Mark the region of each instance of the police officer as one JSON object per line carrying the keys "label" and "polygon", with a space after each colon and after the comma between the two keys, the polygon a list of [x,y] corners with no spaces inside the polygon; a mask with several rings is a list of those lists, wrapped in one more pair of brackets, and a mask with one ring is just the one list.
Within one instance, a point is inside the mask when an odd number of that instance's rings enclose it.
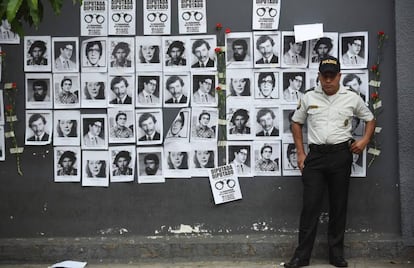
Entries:
{"label": "police officer", "polygon": [[[300,218],[299,235],[299,243],[291,260],[283,266],[292,268],[308,266],[314,242],[325,188],[328,187],[330,204],[329,215],[328,237],[329,253],[329,263],[337,267],[348,267],[347,263],[343,256],[344,238],[349,181],[352,162],[352,153],[360,154],[368,144],[375,128],[375,121],[373,115],[357,93],[348,88],[340,86],[340,65],[337,58],[329,56],[320,61],[318,75],[321,85],[307,91],[302,98],[292,118],[292,130],[297,152],[299,167],[302,173],[303,188],[303,206]],[[353,115],[366,122],[365,133],[361,139],[354,141],[351,132]],[[308,128],[309,154],[305,154],[303,142],[302,128],[307,119]]]}

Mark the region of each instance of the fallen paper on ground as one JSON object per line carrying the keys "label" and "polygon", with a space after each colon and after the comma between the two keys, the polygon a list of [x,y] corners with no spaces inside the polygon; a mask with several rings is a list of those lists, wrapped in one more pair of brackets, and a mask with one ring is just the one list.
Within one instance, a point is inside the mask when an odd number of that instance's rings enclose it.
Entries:
{"label": "fallen paper on ground", "polygon": [[82,268],[86,267],[87,263],[88,262],[82,262],[74,261],[68,260],[70,261],[65,261],[57,263],[49,267],[50,268]]}

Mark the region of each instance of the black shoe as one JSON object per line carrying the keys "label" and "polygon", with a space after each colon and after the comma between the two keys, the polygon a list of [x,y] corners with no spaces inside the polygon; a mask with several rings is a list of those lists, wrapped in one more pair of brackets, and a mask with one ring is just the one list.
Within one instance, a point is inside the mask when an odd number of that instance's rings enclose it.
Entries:
{"label": "black shoe", "polygon": [[289,268],[297,268],[310,265],[309,264],[309,260],[303,260],[298,257],[293,257],[289,262],[284,264],[284,267]]}
{"label": "black shoe", "polygon": [[336,267],[348,267],[348,264],[346,260],[341,256],[337,257],[330,257],[330,264]]}

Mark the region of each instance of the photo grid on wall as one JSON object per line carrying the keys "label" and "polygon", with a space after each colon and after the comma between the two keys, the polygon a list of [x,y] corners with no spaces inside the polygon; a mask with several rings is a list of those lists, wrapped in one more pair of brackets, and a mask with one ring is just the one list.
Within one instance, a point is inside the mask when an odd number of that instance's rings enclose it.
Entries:
{"label": "photo grid on wall", "polygon": [[[24,36],[24,58],[26,105],[26,145],[54,144],[54,182],[80,182],[82,186],[106,187],[115,182],[132,182],[138,177],[137,183],[162,183],[167,178],[207,177],[207,170],[218,166],[218,143],[219,115],[217,59],[215,52],[218,36],[209,34],[171,36],[167,35],[135,36],[135,29],[127,28],[115,23],[112,30],[105,25],[94,32],[89,24],[82,32],[83,37]],[[318,39],[296,43],[293,31],[260,31],[230,33],[225,36],[227,73],[226,78],[226,131],[228,141],[226,147],[226,164],[233,164],[239,176],[300,176],[296,154],[290,127],[291,118],[301,98],[307,89],[318,86],[317,70],[320,59],[327,55],[338,56],[345,70],[340,83],[356,91],[367,102],[368,86],[367,56],[368,32],[335,33],[328,32]],[[136,9],[134,5],[120,18],[115,11],[83,16],[91,23],[113,18],[124,19]],[[352,176],[366,176],[366,153],[354,157]],[[354,136],[363,136],[364,123],[351,117]],[[166,112],[175,119],[170,122],[164,119]],[[0,143],[0,160],[4,152],[4,142]],[[0,132],[5,130],[0,124]]]}

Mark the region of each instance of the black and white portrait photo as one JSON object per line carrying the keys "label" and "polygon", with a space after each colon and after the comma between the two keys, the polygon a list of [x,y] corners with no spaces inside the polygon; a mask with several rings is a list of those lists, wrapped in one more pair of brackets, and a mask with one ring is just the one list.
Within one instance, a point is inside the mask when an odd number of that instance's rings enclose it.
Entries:
{"label": "black and white portrait photo", "polygon": [[134,181],[135,169],[136,150],[135,146],[119,146],[115,147],[109,147],[110,167],[110,182],[129,182]]}
{"label": "black and white portrait photo", "polygon": [[369,77],[368,70],[364,69],[366,70],[344,70],[342,71],[341,80],[340,82],[342,86],[348,87],[350,89],[354,91],[361,96],[361,97],[367,104],[369,101]]}
{"label": "black and white portrait photo", "polygon": [[136,56],[136,70],[151,71],[162,71],[163,56],[162,49],[162,40],[161,36],[135,36]]}
{"label": "black and white portrait photo", "polygon": [[164,65],[163,66],[163,71],[184,71],[189,70],[190,63],[189,58],[189,54],[192,48],[188,45],[189,43],[187,37],[173,36],[169,36],[167,37],[163,37],[162,41],[163,47],[163,55],[164,53],[163,61]]}
{"label": "black and white portrait photo", "polygon": [[191,109],[189,108],[184,108],[180,109],[177,115],[172,122],[166,135],[166,143],[173,140],[179,140],[189,142],[190,120]]}
{"label": "black and white portrait photo", "polygon": [[24,58],[25,56],[24,63],[25,61],[24,70],[26,72],[50,72],[52,64],[51,55],[51,40],[50,36],[24,36]]}
{"label": "black and white portrait photo", "polygon": [[0,90],[0,125],[4,125],[5,121],[5,116],[4,103],[3,90]]}
{"label": "black and white portrait photo", "polygon": [[54,92],[52,84],[52,74],[48,73],[26,73],[25,77],[26,107],[28,109],[45,109],[43,108],[52,109],[53,107],[53,92]]}
{"label": "black and white portrait photo", "polygon": [[107,38],[92,38],[82,41],[81,57],[82,63],[81,68],[83,72],[107,72]]}
{"label": "black and white portrait photo", "polygon": [[328,56],[338,57],[338,32],[323,32],[324,36],[317,39],[313,39],[309,41],[309,51],[310,49],[309,58],[309,68],[318,68],[321,60]]}
{"label": "black and white portrait photo", "polygon": [[0,44],[20,44],[20,36],[12,30],[12,26],[11,25],[6,18],[1,20],[0,31]]}
{"label": "black and white portrait photo", "polygon": [[366,150],[364,150],[361,154],[357,154],[353,153],[353,158],[351,168],[351,177],[366,177]]}
{"label": "black and white portrait photo", "polygon": [[218,163],[217,143],[213,142],[209,143],[204,142],[202,143],[195,143],[191,145],[192,149],[190,153],[190,167],[192,171],[193,176],[200,177],[208,177],[208,170],[218,166],[217,161]]}
{"label": "black and white portrait photo", "polygon": [[234,141],[227,143],[226,154],[227,163],[233,165],[236,175],[240,177],[252,177],[252,143],[247,141],[243,142],[238,142]]}
{"label": "black and white portrait photo", "polygon": [[137,76],[137,92],[138,94],[136,98],[136,107],[162,107],[162,95],[163,91],[160,89],[163,85],[162,80],[162,72],[147,72],[145,73],[139,73]]}
{"label": "black and white portrait photo", "polygon": [[205,140],[216,141],[218,135],[217,131],[218,127],[218,108],[208,108],[192,108],[191,136],[191,140]]}
{"label": "black and white portrait photo", "polygon": [[294,104],[298,104],[306,89],[306,73],[304,70],[300,70],[296,69],[297,70],[284,70],[282,74],[283,93],[282,94],[283,96],[282,101],[288,103]]}
{"label": "black and white portrait photo", "polygon": [[252,34],[248,32],[244,33],[234,33],[232,32],[225,35],[225,45],[227,49],[226,58],[226,64],[227,68],[253,68],[253,59],[252,38]]}
{"label": "black and white portrait photo", "polygon": [[367,68],[368,58],[368,32],[352,32],[348,33],[343,33],[339,34],[339,39],[340,44],[339,48],[341,68],[344,69],[358,69]]}
{"label": "black and white portrait photo", "polygon": [[164,82],[165,86],[164,91],[164,107],[188,107],[190,99],[190,90],[191,86],[189,73],[181,73],[179,74],[169,75],[171,74],[164,75]]}
{"label": "black and white portrait photo", "polygon": [[82,137],[81,141],[82,149],[108,149],[108,136],[107,115],[105,114],[81,114],[81,121]]}
{"label": "black and white portrait photo", "polygon": [[229,103],[226,108],[227,108],[227,140],[249,140],[253,139],[252,120],[253,119],[252,114],[251,107],[251,103],[244,101],[240,101],[233,103]]}
{"label": "black and white portrait photo", "polygon": [[109,143],[135,143],[135,126],[134,128],[135,120],[135,112],[133,109],[113,108],[108,108],[109,133]]}
{"label": "black and white portrait photo", "polygon": [[[292,119],[293,115],[297,108],[297,105],[283,105],[281,109],[282,109],[282,119],[280,123],[281,125],[280,133],[282,137],[283,140],[292,139],[293,139],[291,126],[292,128]],[[303,139],[306,143],[307,139],[307,123],[305,122],[306,123],[302,125]]]}
{"label": "black and white portrait photo", "polygon": [[226,71],[226,79],[227,97],[241,97],[244,99],[251,99],[254,86],[255,85],[252,69],[230,69]]}
{"label": "black and white portrait photo", "polygon": [[[293,141],[289,142],[287,142],[283,141],[282,155],[283,161],[283,171],[282,169],[283,176],[301,176],[301,172],[298,166],[297,151],[296,147]],[[308,145],[304,144],[305,153],[307,153],[308,149]]]}
{"label": "black and white portrait photo", "polygon": [[200,69],[204,69],[206,68],[210,70],[217,70],[217,65],[215,51],[215,47],[217,46],[216,35],[204,35],[202,36],[191,36],[190,42],[191,46],[191,68]]}
{"label": "black and white portrait photo", "polygon": [[191,106],[193,107],[200,106],[204,106],[217,107],[217,99],[216,92],[217,78],[215,73],[206,72],[208,73],[192,73],[192,87],[193,85],[192,91]]}
{"label": "black and white portrait photo", "polygon": [[79,96],[80,88],[80,80],[79,73],[71,73],[63,74],[59,73],[57,74],[53,74],[54,90],[54,109],[76,108],[80,108],[80,100]]}
{"label": "black and white portrait photo", "polygon": [[188,143],[179,144],[172,143],[164,145],[164,173],[165,177],[174,178],[187,178],[191,177],[191,173],[189,172],[190,168],[190,157],[191,147]]}
{"label": "black and white portrait photo", "polygon": [[137,155],[138,179],[138,183],[164,183],[165,179],[163,173],[163,163],[164,159],[163,152],[163,147],[137,147]]}
{"label": "black and white portrait photo", "polygon": [[104,73],[81,73],[81,95],[80,93],[81,99],[81,108],[99,108],[106,107],[108,102],[107,99],[107,75]]}
{"label": "black and white portrait photo", "polygon": [[90,151],[84,150],[86,151],[82,151],[82,186],[109,187],[109,168],[110,164],[108,160],[108,151]]}
{"label": "black and white portrait photo", "polygon": [[253,174],[260,176],[281,176],[281,141],[264,142],[256,141],[253,144],[254,167]]}
{"label": "black and white portrait photo", "polygon": [[67,111],[63,111],[55,110],[53,113],[54,122],[53,133],[53,145],[63,145],[61,146],[67,145],[80,146],[80,111],[73,110]]}
{"label": "black and white portrait photo", "polygon": [[109,68],[109,73],[116,74],[134,73],[135,69],[135,63],[134,65],[135,57],[135,37],[114,37],[108,38],[109,46],[108,50]]}
{"label": "black and white portrait photo", "polygon": [[52,50],[53,60],[52,70],[54,73],[61,72],[79,72],[79,42],[78,37],[52,37]]}
{"label": "black and white portrait photo", "polygon": [[270,139],[274,140],[274,138],[280,136],[280,124],[281,122],[279,112],[280,111],[279,107],[257,107],[257,105],[254,109],[255,117],[256,122],[254,126],[256,139]]}
{"label": "black and white portrait photo", "polygon": [[125,75],[121,76],[115,75],[110,75],[108,78],[108,85],[110,90],[107,90],[108,94],[108,102],[109,100],[108,107],[118,107],[123,106],[121,107],[128,106],[133,107],[135,102],[134,101],[134,95],[135,81],[134,76],[130,75]]}
{"label": "black and white portrait photo", "polygon": [[141,110],[136,110],[136,117],[137,135],[137,145],[152,144],[162,144],[163,138],[163,115],[161,109],[143,109]]}
{"label": "black and white portrait photo", "polygon": [[74,147],[54,147],[54,182],[81,182],[81,174],[80,170],[81,164],[81,158],[80,147]]}
{"label": "black and white portrait photo", "polygon": [[45,145],[51,143],[53,121],[52,120],[52,110],[26,110],[26,133],[25,138],[26,136],[25,143],[27,145]]}
{"label": "black and white portrait photo", "polygon": [[272,31],[266,31],[264,32],[254,32],[253,34],[255,47],[254,54],[254,68],[275,67],[280,67],[280,32]]}
{"label": "black and white portrait photo", "polygon": [[266,100],[279,99],[279,72],[270,71],[265,71],[261,70],[263,71],[254,72],[255,87],[254,96],[255,100]]}
{"label": "black and white portrait photo", "polygon": [[282,48],[283,56],[282,60],[281,67],[300,68],[306,68],[308,63],[308,41],[299,42],[295,42],[294,32],[288,32],[282,31]]}

